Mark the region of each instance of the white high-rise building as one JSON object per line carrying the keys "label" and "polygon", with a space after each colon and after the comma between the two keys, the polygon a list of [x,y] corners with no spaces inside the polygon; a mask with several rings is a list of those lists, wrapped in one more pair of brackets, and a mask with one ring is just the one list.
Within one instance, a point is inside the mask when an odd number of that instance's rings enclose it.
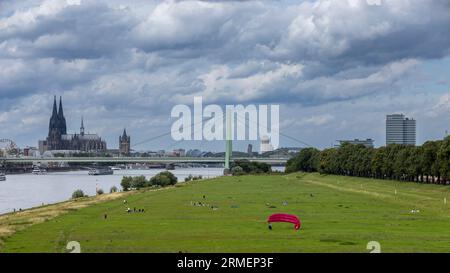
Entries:
{"label": "white high-rise building", "polygon": [[387,115],[386,120],[386,145],[393,144],[416,145],[416,120],[406,117],[402,114],[394,114],[392,115]]}
{"label": "white high-rise building", "polygon": [[265,135],[261,137],[260,150],[260,152],[261,154],[267,152],[273,151],[273,146],[271,145],[270,138],[266,135]]}

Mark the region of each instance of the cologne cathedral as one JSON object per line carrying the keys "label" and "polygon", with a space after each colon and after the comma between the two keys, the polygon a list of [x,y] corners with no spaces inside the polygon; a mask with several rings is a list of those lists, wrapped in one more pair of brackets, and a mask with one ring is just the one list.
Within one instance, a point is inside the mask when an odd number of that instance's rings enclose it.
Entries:
{"label": "cologne cathedral", "polygon": [[53,110],[49,125],[49,131],[47,139],[39,142],[39,149],[41,153],[46,151],[61,150],[88,152],[103,152],[107,149],[105,141],[100,138],[97,134],[86,134],[85,131],[83,119],[81,119],[80,133],[67,134],[66,121],[63,111],[62,100],[60,96],[59,107],[57,110],[56,96],[54,97]]}

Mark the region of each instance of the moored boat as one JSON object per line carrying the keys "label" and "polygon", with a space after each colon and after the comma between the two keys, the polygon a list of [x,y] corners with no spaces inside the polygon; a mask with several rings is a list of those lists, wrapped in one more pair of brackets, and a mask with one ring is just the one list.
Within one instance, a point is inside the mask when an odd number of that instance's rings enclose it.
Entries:
{"label": "moored boat", "polygon": [[91,175],[111,175],[113,174],[113,170],[110,168],[97,168],[89,170],[88,174]]}
{"label": "moored boat", "polygon": [[47,173],[46,169],[42,169],[38,167],[34,167],[34,170],[33,168],[32,174],[41,175],[47,174]]}

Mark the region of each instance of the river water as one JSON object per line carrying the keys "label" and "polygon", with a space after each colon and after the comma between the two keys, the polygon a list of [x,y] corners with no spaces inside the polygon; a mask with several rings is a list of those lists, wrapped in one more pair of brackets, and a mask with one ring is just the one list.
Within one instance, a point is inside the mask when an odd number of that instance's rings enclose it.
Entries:
{"label": "river water", "polygon": [[[0,214],[11,212],[14,210],[25,209],[45,204],[49,204],[64,201],[70,199],[72,194],[75,190],[80,189],[86,194],[90,196],[95,195],[97,187],[108,193],[111,187],[115,186],[119,189],[121,189],[120,183],[123,176],[135,176],[144,175],[148,179],[166,169],[148,169],[140,170],[133,169],[129,170],[115,170],[113,175],[97,176],[88,175],[88,171],[55,172],[44,175],[25,174],[7,175],[6,181],[0,181]],[[205,178],[211,178],[219,176],[223,174],[223,168],[178,168],[170,171],[178,178],[178,182],[183,182],[186,177],[190,175],[196,176],[201,175]],[[278,170],[283,171],[284,167],[274,167],[273,170]]]}
{"label": "river water", "polygon": [[[95,195],[97,187],[108,193],[111,187],[115,186],[119,189],[121,189],[120,183],[123,176],[135,176],[144,175],[148,179],[166,169],[145,169],[141,170],[135,169],[127,170],[115,170],[113,175],[96,176],[88,175],[88,171],[55,172],[44,175],[26,174],[7,175],[6,181],[0,181],[0,214],[10,212],[14,210],[30,208],[44,204],[49,204],[64,201],[70,199],[72,194],[75,190],[80,189],[87,195]],[[201,175],[205,178],[211,178],[219,176],[223,174],[223,168],[179,168],[170,171],[178,178],[178,182],[184,182],[185,177],[192,175]]]}

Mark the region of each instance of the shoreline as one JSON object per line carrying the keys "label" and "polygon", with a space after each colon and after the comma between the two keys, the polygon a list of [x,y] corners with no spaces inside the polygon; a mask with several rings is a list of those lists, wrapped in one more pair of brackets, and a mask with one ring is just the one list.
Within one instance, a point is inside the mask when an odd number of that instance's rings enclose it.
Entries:
{"label": "shoreline", "polygon": [[[95,187],[101,188],[106,194],[114,186],[120,189],[120,183],[123,176],[137,176],[144,175],[147,179],[166,169],[124,169],[115,171],[113,175],[95,176],[89,176],[87,170],[72,171],[50,172],[45,175],[21,174],[8,174],[6,181],[0,181],[0,194],[3,198],[0,201],[0,215],[14,212],[18,212],[21,207],[22,210],[63,202],[69,200],[72,194],[75,190],[80,189],[88,195],[93,196],[96,194]],[[173,173],[177,176],[179,183],[184,183],[184,179],[190,175],[196,176],[200,174],[205,178],[213,178],[223,174],[223,170],[219,168],[177,168]],[[40,192],[37,195],[36,191]]]}
{"label": "shoreline", "polygon": [[[4,240],[11,236],[15,233],[37,224],[42,223],[73,211],[95,205],[101,203],[110,201],[136,194],[149,191],[157,191],[171,189],[188,185],[191,181],[188,182],[178,183],[176,185],[159,188],[145,188],[140,190],[122,191],[118,192],[79,198],[75,199],[70,199],[55,203],[43,205],[25,209],[21,211],[11,212],[0,214],[0,252],[1,254]],[[215,178],[211,178],[209,179],[203,179],[202,181],[210,180]]]}
{"label": "shoreline", "polygon": [[36,224],[44,222],[66,213],[100,203],[105,202],[137,193],[140,191],[133,191],[125,192],[121,192],[111,193],[76,199],[71,199],[56,203],[33,207],[19,211],[0,214],[0,250],[6,238],[21,230]]}

